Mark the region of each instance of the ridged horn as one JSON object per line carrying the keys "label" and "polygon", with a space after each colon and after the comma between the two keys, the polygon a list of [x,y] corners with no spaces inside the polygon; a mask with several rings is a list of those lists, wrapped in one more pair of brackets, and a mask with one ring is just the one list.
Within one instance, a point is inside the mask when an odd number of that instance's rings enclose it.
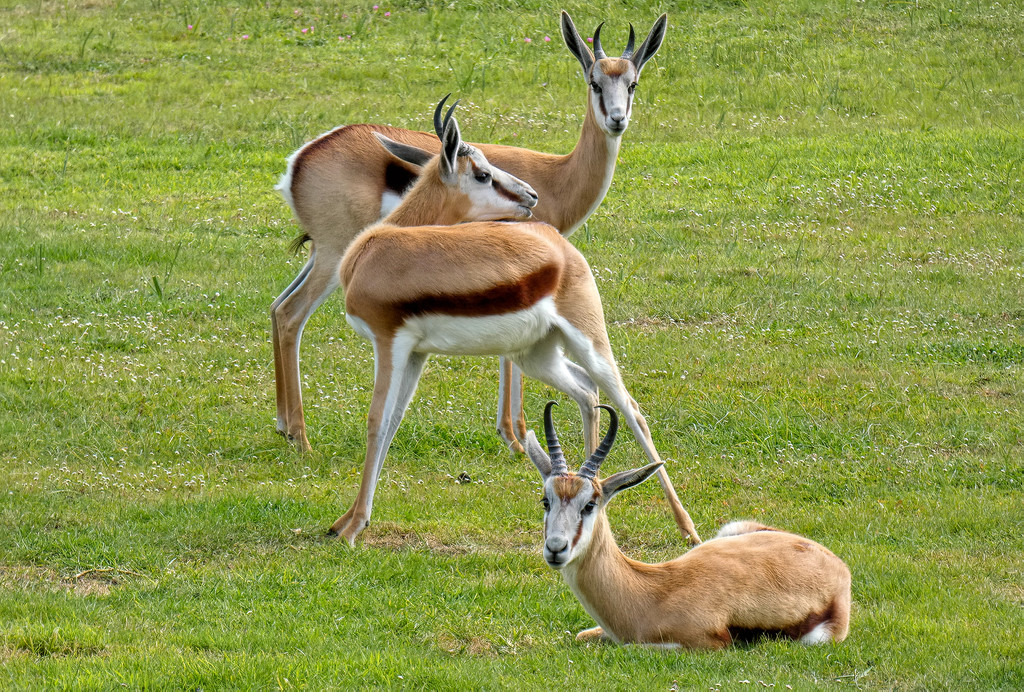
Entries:
{"label": "ridged horn", "polygon": [[551,470],[550,475],[568,475],[568,470],[564,455],[559,444],[552,420],[552,408],[557,405],[555,401],[549,401],[545,407],[544,418],[544,424],[549,457],[551,462]]}
{"label": "ridged horn", "polygon": [[594,33],[593,40],[594,52],[595,58],[600,59],[608,58],[601,45],[600,38],[600,32],[604,22],[602,22],[597,28]]}
{"label": "ridged horn", "polygon": [[630,23],[630,27],[629,38],[625,49],[621,57],[624,59],[630,59],[634,52],[635,34],[633,25]]}
{"label": "ridged horn", "polygon": [[445,129],[452,118],[452,114],[459,101],[458,99],[449,107],[442,121],[441,113],[443,106],[452,93],[449,93],[439,102],[435,109],[434,116],[434,122],[435,132],[439,139],[443,139],[443,134]]}
{"label": "ridged horn", "polygon": [[618,417],[616,412],[612,407],[602,404],[597,407],[609,411],[610,417],[610,424],[608,430],[599,446],[581,468],[578,474],[579,476],[594,479],[596,477],[601,465],[611,448],[617,433],[618,423]]}

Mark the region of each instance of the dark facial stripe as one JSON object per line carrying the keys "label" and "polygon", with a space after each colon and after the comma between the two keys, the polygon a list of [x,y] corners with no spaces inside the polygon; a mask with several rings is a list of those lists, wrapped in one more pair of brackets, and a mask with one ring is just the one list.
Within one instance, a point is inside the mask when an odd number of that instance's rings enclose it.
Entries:
{"label": "dark facial stripe", "polygon": [[572,542],[571,547],[574,549],[581,537],[583,529],[583,521],[581,520],[578,525],[578,527]]}
{"label": "dark facial stripe", "polygon": [[430,314],[441,314],[455,316],[484,316],[501,314],[524,309],[530,307],[546,296],[552,295],[557,287],[561,275],[556,265],[547,265],[517,282],[498,285],[479,292],[467,294],[439,294],[425,296],[405,302],[398,306],[401,311],[409,315]]}
{"label": "dark facial stripe", "polygon": [[509,190],[496,179],[492,179],[492,187],[501,196],[514,202],[522,202],[523,200],[521,195],[517,195]]}

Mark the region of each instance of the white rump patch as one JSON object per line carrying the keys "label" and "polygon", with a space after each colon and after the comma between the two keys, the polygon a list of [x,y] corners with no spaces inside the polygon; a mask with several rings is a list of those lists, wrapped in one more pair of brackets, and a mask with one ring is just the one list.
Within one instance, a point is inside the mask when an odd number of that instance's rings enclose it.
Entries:
{"label": "white rump patch", "polygon": [[295,209],[291,186],[292,182],[294,163],[301,152],[315,142],[323,138],[332,134],[345,126],[340,126],[321,134],[303,145],[288,156],[286,170],[282,175],[274,189],[282,195],[295,215]]}
{"label": "white rump patch", "polygon": [[424,314],[407,319],[396,335],[396,340],[410,340],[412,351],[453,355],[501,355],[518,352],[526,349],[548,333],[558,318],[553,299],[548,296],[527,309],[509,313],[474,317],[437,314]]}
{"label": "white rump patch", "polygon": [[800,639],[801,643],[807,645],[814,645],[827,643],[831,641],[832,637],[830,627],[830,622],[826,621],[818,625]]}

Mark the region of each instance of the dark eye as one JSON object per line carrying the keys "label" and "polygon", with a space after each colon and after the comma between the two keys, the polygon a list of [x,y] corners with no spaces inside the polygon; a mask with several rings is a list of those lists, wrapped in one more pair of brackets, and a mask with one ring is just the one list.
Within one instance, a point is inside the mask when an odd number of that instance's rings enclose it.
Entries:
{"label": "dark eye", "polygon": [[550,504],[549,500],[545,497],[541,501],[542,506],[545,511],[546,512],[550,510]]}
{"label": "dark eye", "polygon": [[595,510],[596,506],[596,502],[592,501],[586,504],[582,511],[582,515],[589,515]]}
{"label": "dark eye", "polygon": [[636,82],[632,83],[628,86],[628,93],[633,94],[637,86]]}
{"label": "dark eye", "polygon": [[483,171],[478,173],[474,176],[476,181],[483,184],[490,182],[492,176],[489,172]]}
{"label": "dark eye", "polygon": [[592,82],[590,86],[591,86],[591,88],[595,94],[601,94],[602,92],[601,88],[598,86],[596,82]]}

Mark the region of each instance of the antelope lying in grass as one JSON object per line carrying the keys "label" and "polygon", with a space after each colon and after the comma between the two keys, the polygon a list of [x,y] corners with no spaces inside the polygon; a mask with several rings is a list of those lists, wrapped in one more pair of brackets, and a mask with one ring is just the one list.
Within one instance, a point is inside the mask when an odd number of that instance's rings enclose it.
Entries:
{"label": "antelope lying in grass", "polygon": [[[659,478],[683,533],[698,543],[699,538],[662,467],[645,420],[622,384],[608,340],[600,297],[586,259],[549,224],[499,221],[408,227],[413,223],[451,223],[452,217],[503,218],[527,216],[536,198],[525,184],[491,166],[477,148],[461,143],[457,122],[449,113],[439,132],[443,147],[440,156],[425,165],[415,185],[384,221],[365,230],[353,241],[342,261],[340,276],[346,292],[346,318],[357,332],[373,343],[376,375],[368,419],[367,454],[360,487],[352,508],[330,528],[352,542],[369,523],[374,492],[387,452],[412,397],[429,353],[506,356],[526,373],[575,399],[583,415],[587,454],[596,448],[598,388],[619,406],[650,461],[658,463]],[[381,139],[393,152],[408,146]],[[563,347],[570,352],[579,365],[563,356]]]}
{"label": "antelope lying in grass", "polygon": [[845,563],[821,545],[803,537],[747,521],[726,525],[713,540],[703,543],[673,561],[648,565],[623,556],[610,530],[605,507],[618,492],[637,485],[660,469],[661,461],[598,480],[597,473],[614,440],[618,421],[614,410],[602,405],[611,415],[611,425],[601,444],[576,474],[568,470],[551,421],[551,401],[545,411],[545,428],[550,455],[544,452],[532,431],[527,434],[525,447],[544,480],[544,558],[550,566],[560,571],[572,591],[599,626],[578,633],[579,640],[601,639],[674,648],[718,649],[730,645],[735,639],[767,634],[783,635],[809,645],[842,640],[848,635],[851,575]]}
{"label": "antelope lying in grass", "polygon": [[[277,406],[277,430],[302,450],[310,449],[302,407],[299,350],[303,328],[312,313],[339,285],[339,270],[345,250],[358,232],[394,209],[420,173],[421,161],[392,157],[377,144],[375,133],[435,154],[440,150],[438,138],[426,133],[376,125],[355,124],[333,130],[308,143],[291,155],[287,171],[277,187],[287,200],[304,231],[295,246],[311,242],[309,262],[271,306]],[[629,123],[634,92],[643,66],[658,51],[665,34],[668,19],[662,14],[635,53],[633,27],[622,58],[607,57],[600,44],[600,26],[594,37],[594,55],[580,36],[566,12],[562,13],[561,24],[564,41],[581,65],[588,88],[587,110],[579,141],[570,155],[558,156],[509,146],[475,145],[495,166],[529,182],[541,197],[534,211],[535,218],[550,224],[567,237],[586,220],[602,201],[612,180],[621,138]],[[498,430],[515,451],[522,451],[513,428],[513,416],[520,437],[526,432],[522,411],[522,376],[503,360],[500,381]]]}

